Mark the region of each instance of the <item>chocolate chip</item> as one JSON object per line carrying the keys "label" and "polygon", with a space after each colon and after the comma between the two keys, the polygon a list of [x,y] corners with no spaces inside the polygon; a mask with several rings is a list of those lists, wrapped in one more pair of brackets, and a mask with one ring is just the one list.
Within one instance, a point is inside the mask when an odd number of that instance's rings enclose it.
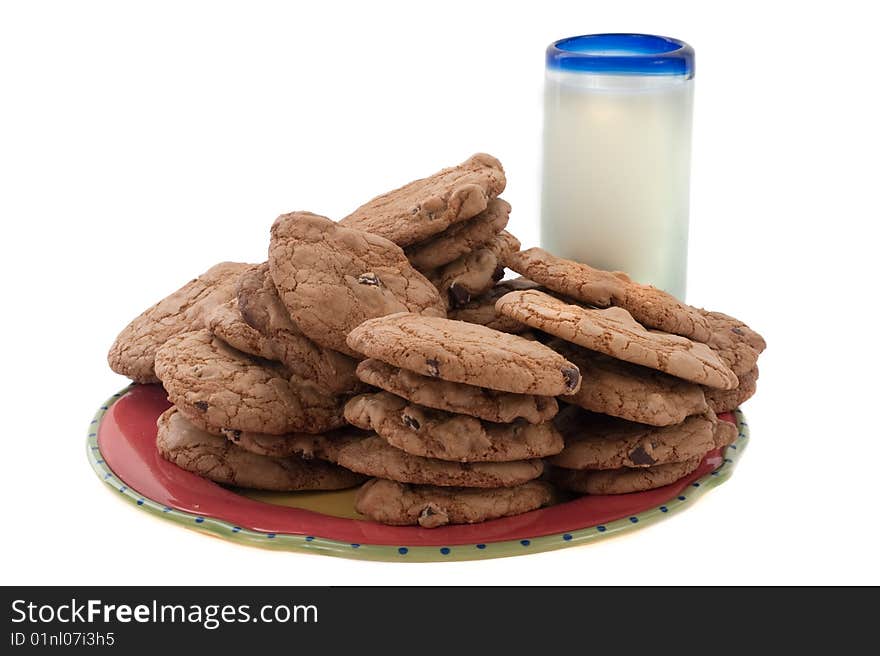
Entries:
{"label": "chocolate chip", "polygon": [[426,528],[434,528],[448,523],[448,516],[445,510],[433,503],[430,503],[423,508],[419,514],[418,524]]}
{"label": "chocolate chip", "polygon": [[369,272],[360,275],[357,280],[358,283],[361,284],[373,286],[380,286],[381,282],[377,275],[371,272]]}
{"label": "chocolate chip", "polygon": [[498,264],[492,275],[493,282],[498,282],[503,278],[505,269],[502,264]]}
{"label": "chocolate chip", "polygon": [[416,431],[420,430],[420,422],[416,418],[411,416],[404,413],[401,417],[403,423],[409,428]]}
{"label": "chocolate chip", "polygon": [[732,326],[731,331],[736,334],[742,336],[745,334],[743,330],[741,328],[737,327],[733,327]]}
{"label": "chocolate chip", "polygon": [[655,463],[656,459],[646,452],[642,446],[640,445],[629,454],[630,461],[637,465],[651,465]]}
{"label": "chocolate chip", "polygon": [[233,441],[237,442],[240,441],[241,436],[243,431],[239,430],[231,430],[230,433]]}
{"label": "chocolate chip", "polygon": [[580,380],[580,371],[575,367],[573,368],[565,368],[561,370],[565,381],[566,388],[571,391],[576,389]]}
{"label": "chocolate chip", "polygon": [[470,293],[463,287],[453,282],[448,291],[451,308],[458,308],[468,303],[471,299]]}
{"label": "chocolate chip", "polygon": [[204,401],[196,401],[193,405],[199,410],[205,413],[208,409],[208,403]]}
{"label": "chocolate chip", "polygon": [[431,358],[426,360],[429,375],[433,377],[438,377],[440,374],[439,360]]}

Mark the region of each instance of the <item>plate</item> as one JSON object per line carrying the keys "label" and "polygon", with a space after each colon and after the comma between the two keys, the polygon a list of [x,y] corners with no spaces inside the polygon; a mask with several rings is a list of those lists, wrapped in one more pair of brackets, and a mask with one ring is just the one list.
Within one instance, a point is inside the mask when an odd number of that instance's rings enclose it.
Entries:
{"label": "plate", "polygon": [[155,445],[157,418],[169,405],[161,385],[130,385],[103,403],[88,427],[87,456],[96,474],[115,494],[139,509],[198,531],[250,546],[372,560],[406,562],[483,559],[527,554],[584,544],[641,528],[687,509],[704,492],[729,479],[748,442],[748,426],[739,408],[725,418],[736,423],[739,433],[737,441],[723,450],[710,451],[695,472],[675,483],[655,490],[622,495],[586,496],[524,514],[471,525],[455,525],[431,529],[387,526],[367,520],[353,510],[354,491],[275,493],[231,489],[196,476],[161,458]]}

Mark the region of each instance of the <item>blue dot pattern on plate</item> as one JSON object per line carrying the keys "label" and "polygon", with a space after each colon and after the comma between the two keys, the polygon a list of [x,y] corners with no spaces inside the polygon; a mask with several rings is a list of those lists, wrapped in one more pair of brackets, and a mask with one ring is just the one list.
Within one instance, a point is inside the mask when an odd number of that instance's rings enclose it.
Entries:
{"label": "blue dot pattern on plate", "polygon": [[629,517],[629,521],[634,524],[639,522],[637,521],[639,521],[638,517],[633,516]]}
{"label": "blue dot pattern on plate", "polygon": [[267,532],[266,537],[270,539],[274,539],[276,536],[276,534],[274,533],[268,533]]}
{"label": "blue dot pattern on plate", "polygon": [[660,512],[664,513],[668,512],[668,508],[664,505],[659,507]]}
{"label": "blue dot pattern on plate", "polygon": [[315,540],[314,536],[306,536],[305,539],[307,542],[311,542]]}
{"label": "blue dot pattern on plate", "polygon": [[409,551],[408,548],[404,547],[400,547],[399,549],[398,547],[398,553],[402,555],[406,555],[408,552]]}
{"label": "blue dot pattern on plate", "polygon": [[525,547],[529,546],[531,543],[531,541],[527,539],[524,539],[520,541],[520,544]]}
{"label": "blue dot pattern on plate", "polygon": [[440,549],[440,553],[444,555],[446,555],[450,554],[451,550],[447,547],[443,547]]}
{"label": "blue dot pattern on plate", "polygon": [[606,527],[603,525],[598,525],[596,528],[598,532],[604,532],[606,531]]}
{"label": "blue dot pattern on plate", "polygon": [[486,545],[482,543],[478,544],[475,544],[476,548],[482,550],[486,548]]}
{"label": "blue dot pattern on plate", "polygon": [[199,516],[195,518],[195,522],[198,523],[202,523],[204,522],[204,518]]}
{"label": "blue dot pattern on plate", "polygon": [[572,539],[572,535],[568,533],[567,533],[562,536],[564,541],[571,541]]}
{"label": "blue dot pattern on plate", "polygon": [[685,501],[686,499],[686,497],[682,495],[680,496],[679,496],[676,498],[680,501]]}

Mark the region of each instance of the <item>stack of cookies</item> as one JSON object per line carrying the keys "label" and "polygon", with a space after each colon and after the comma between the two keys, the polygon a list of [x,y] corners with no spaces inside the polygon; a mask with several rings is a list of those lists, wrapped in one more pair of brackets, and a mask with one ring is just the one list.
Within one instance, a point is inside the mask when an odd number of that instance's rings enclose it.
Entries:
{"label": "stack of cookies", "polygon": [[[342,444],[351,437],[341,413],[346,396],[361,385],[354,374],[356,362],[346,355],[321,348],[293,327],[268,278],[267,267],[222,263],[137,317],[120,335],[110,352],[111,365],[141,382],[161,381],[173,406],[159,418],[157,445],[162,456],[188,470],[224,484],[280,491],[341,489],[361,483],[363,477],[330,463],[312,459],[320,450],[313,443]],[[218,277],[217,270],[227,272],[229,276]],[[250,321],[244,321],[244,307]]]}
{"label": "stack of cookies", "polygon": [[530,285],[502,296],[496,303],[496,313],[550,336],[549,346],[577,365],[584,381],[576,392],[562,398],[567,404],[554,421],[565,439],[565,450],[550,459],[548,478],[564,489],[587,494],[616,494],[653,489],[673,482],[694,471],[708,452],[731,443],[738,434],[733,424],[718,419],[717,415],[733,409],[754,394],[758,356],[765,347],[763,339],[743,323],[725,315],[694,308],[657,289],[631,281],[625,274],[607,272],[557,257],[536,248],[510,255],[510,267],[527,277]]}
{"label": "stack of cookies", "polygon": [[525,512],[550,503],[553,490],[544,482],[537,481],[544,471],[542,459],[561,452],[564,440],[551,422],[559,407],[553,396],[577,391],[581,380],[576,366],[541,343],[481,326],[447,319],[400,313],[365,321],[348,335],[348,345],[369,358],[358,365],[358,378],[382,390],[357,396],[347,403],[344,416],[353,425],[377,434],[341,454],[340,463],[350,469],[376,478],[359,491],[355,506],[360,513],[384,523],[433,527],[449,523],[469,523]]}
{"label": "stack of cookies", "polygon": [[400,248],[381,237],[342,227],[328,219],[305,213],[280,216],[273,226],[268,261],[262,265],[220,264],[143,313],[120,334],[109,353],[111,368],[140,382],[161,382],[174,406],[160,418],[157,445],[163,456],[190,471],[222,483],[271,490],[338,489],[361,483],[364,477],[333,464],[340,448],[363,437],[360,431],[347,427],[342,413],[346,399],[365,386],[355,377],[356,360],[344,342],[349,330],[366,319],[398,310],[445,317],[445,308],[435,287],[411,267]]}
{"label": "stack of cookies", "polygon": [[[428,527],[475,522],[527,512],[553,502],[555,485],[577,493],[612,494],[648,489],[677,480],[697,467],[706,453],[733,440],[736,429],[717,417],[753,395],[763,340],[741,322],[722,314],[693,308],[656,289],[534,249],[521,252],[518,240],[505,230],[512,207],[499,196],[507,183],[499,161],[480,153],[461,163],[372,199],[338,222],[306,211],[282,215],[272,225],[267,260],[261,264],[220,263],[144,312],[122,331],[108,354],[111,368],[141,383],[162,383],[173,406],[158,419],[157,447],[162,456],[187,470],[223,484],[269,490],[341,489],[367,481],[355,497],[357,510],[382,523]],[[503,281],[506,266],[524,277]]]}
{"label": "stack of cookies", "polygon": [[519,241],[504,229],[508,222],[511,205],[497,196],[505,189],[506,179],[499,160],[487,154],[477,154],[456,167],[452,167],[373,199],[339,222],[343,225],[383,236],[405,249],[405,254],[414,268],[425,275],[440,292],[447,309],[455,309],[490,290],[504,275],[506,258],[521,247]]}
{"label": "stack of cookies", "polygon": [[[505,227],[510,206],[496,198],[506,185],[502,165],[489,155],[476,155],[465,162],[372,200],[340,223],[305,211],[282,216],[272,226],[268,260],[260,265],[225,263],[216,266],[140,315],[119,335],[108,357],[112,369],[142,383],[162,382],[173,405],[159,420],[157,444],[161,455],[187,469],[221,483],[271,490],[335,489],[358,484],[364,477],[335,465],[340,449],[365,438],[363,432],[347,426],[342,412],[346,399],[366,386],[355,377],[356,353],[345,344],[349,331],[367,319],[401,311],[444,318],[449,292],[442,293],[410,264],[402,248],[382,235],[418,249],[448,229],[437,249],[454,251],[424,269],[436,270],[489,243]],[[461,292],[451,280],[452,295]]]}

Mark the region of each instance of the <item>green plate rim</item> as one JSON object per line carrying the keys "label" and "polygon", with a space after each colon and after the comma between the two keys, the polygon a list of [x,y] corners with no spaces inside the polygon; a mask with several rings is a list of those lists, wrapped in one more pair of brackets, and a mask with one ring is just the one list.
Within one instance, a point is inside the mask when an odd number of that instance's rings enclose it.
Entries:
{"label": "green plate rim", "polygon": [[739,407],[733,413],[738,430],[737,440],[724,450],[722,464],[715,470],[692,483],[687,494],[680,494],[659,505],[633,516],[560,534],[554,534],[526,539],[444,547],[428,546],[353,544],[316,536],[263,533],[235,526],[223,520],[200,516],[168,507],[151,500],[123,483],[107,465],[97,443],[97,434],[102,419],[111,406],[137,384],[132,383],[110,397],[97,410],[87,429],[86,452],[90,465],[100,480],[122,498],[141,510],[191,529],[240,544],[276,550],[302,552],[355,559],[390,562],[435,562],[477,560],[530,554],[591,543],[645,527],[677,514],[691,505],[704,494],[729,479],[746,449],[750,436],[748,424]]}

